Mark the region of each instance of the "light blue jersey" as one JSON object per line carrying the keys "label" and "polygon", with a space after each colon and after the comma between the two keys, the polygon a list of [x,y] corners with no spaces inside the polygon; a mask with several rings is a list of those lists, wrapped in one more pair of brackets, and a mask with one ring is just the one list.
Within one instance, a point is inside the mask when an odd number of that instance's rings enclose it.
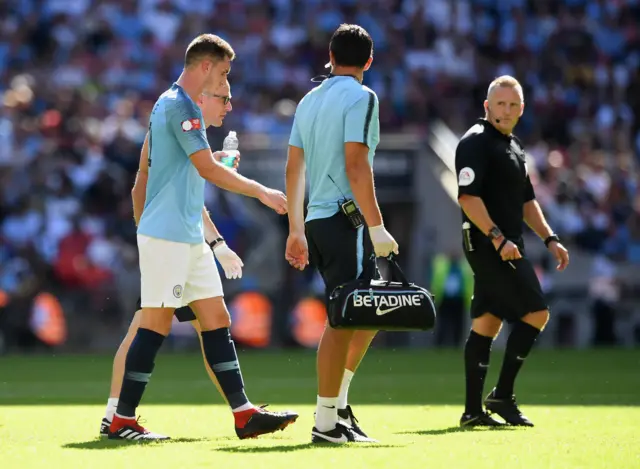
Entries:
{"label": "light blue jersey", "polygon": [[354,198],[346,173],[344,144],[348,142],[357,142],[366,144],[369,148],[368,158],[371,166],[379,139],[379,106],[376,94],[351,76],[331,76],[309,92],[300,102],[297,107],[291,134],[289,144],[303,149],[309,177],[310,194],[306,221],[333,216],[339,209],[338,202],[344,198]]}
{"label": "light blue jersey", "polygon": [[203,242],[204,236],[203,232],[202,211],[204,204],[204,180],[190,160],[190,155],[200,150],[210,148],[206,135],[204,120],[200,109],[179,85],[173,84],[171,88],[161,95],[155,104],[150,117],[149,136],[149,170],[145,204],[138,228],[138,233],[146,236],[184,243],[195,244]]}

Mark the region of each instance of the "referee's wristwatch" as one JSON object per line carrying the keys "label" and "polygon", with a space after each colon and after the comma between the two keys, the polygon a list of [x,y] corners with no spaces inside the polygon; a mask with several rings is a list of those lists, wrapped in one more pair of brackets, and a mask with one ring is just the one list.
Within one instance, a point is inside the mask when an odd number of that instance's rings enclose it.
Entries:
{"label": "referee's wristwatch", "polygon": [[497,226],[493,226],[489,231],[487,235],[492,241],[500,238],[504,236],[503,234]]}
{"label": "referee's wristwatch", "polygon": [[507,244],[508,240],[497,226],[493,226],[489,231],[487,235],[492,242],[502,239],[501,243],[496,249],[499,255],[505,246]]}
{"label": "referee's wristwatch", "polygon": [[554,242],[560,243],[560,238],[555,234],[551,234],[553,235],[548,236],[544,241],[545,246],[548,248],[550,243],[556,241]]}
{"label": "referee's wristwatch", "polygon": [[225,242],[224,238],[220,237],[217,238],[209,243],[208,244],[211,249],[214,250],[217,245]]}

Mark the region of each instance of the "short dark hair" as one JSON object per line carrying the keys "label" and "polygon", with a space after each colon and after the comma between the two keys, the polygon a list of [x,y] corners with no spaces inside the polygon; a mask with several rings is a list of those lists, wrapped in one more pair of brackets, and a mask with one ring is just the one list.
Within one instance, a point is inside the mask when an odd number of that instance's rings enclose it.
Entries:
{"label": "short dark hair", "polygon": [[364,67],[371,56],[373,51],[373,40],[367,31],[359,25],[351,24],[343,24],[333,33],[330,43],[330,50],[333,54],[336,65],[347,66]]}
{"label": "short dark hair", "polygon": [[235,57],[235,52],[229,43],[218,36],[213,34],[202,34],[194,39],[187,48],[185,56],[185,67],[188,67],[201,61],[207,58],[212,59],[217,62],[228,58],[232,61]]}

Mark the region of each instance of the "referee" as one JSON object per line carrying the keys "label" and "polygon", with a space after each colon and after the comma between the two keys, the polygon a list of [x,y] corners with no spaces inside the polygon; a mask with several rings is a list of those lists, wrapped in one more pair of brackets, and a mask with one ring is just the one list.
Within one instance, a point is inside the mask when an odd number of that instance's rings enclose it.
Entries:
{"label": "referee", "polygon": [[[535,196],[528,172],[522,145],[512,132],[524,110],[523,88],[515,78],[502,75],[490,84],[484,106],[486,115],[465,133],[457,146],[455,159],[459,190],[458,200],[462,210],[463,223],[462,230],[465,255],[474,273],[474,293],[471,307],[472,325],[465,347],[466,397],[465,410],[460,420],[460,426],[498,426],[504,424],[490,417],[490,413],[498,414],[510,425],[533,426],[532,422],[519,411],[513,392],[515,379],[539,334],[549,320],[549,311],[539,282],[531,263],[526,256],[522,235],[523,220],[539,236],[558,261],[557,270],[563,271],[569,263],[568,253],[547,223]],[[487,412],[483,410],[482,400],[483,386],[488,368],[492,342],[500,330],[504,320],[512,325],[497,385],[484,400]]]}
{"label": "referee", "polygon": [[[379,140],[378,98],[373,91],[362,84],[363,74],[371,66],[373,43],[368,33],[360,26],[343,24],[333,33],[329,50],[331,74],[312,80],[322,82],[302,99],[297,108],[290,138],[286,171],[286,189],[289,207],[289,235],[286,248],[286,258],[293,267],[303,270],[310,260],[323,276],[327,297],[337,286],[358,278],[378,278],[376,258],[398,252],[398,245],[384,227],[374,188],[372,166],[375,150]],[[312,442],[338,443],[373,441],[358,426],[346,398],[349,382],[375,334],[370,331],[345,331],[326,327],[319,345],[317,362],[318,392],[315,425],[312,431]],[[305,169],[309,175],[309,200],[306,221],[304,217]]]}

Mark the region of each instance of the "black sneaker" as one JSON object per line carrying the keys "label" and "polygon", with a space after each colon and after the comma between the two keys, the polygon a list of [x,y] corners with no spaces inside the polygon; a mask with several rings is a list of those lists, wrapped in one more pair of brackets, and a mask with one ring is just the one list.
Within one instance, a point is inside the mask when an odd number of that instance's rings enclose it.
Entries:
{"label": "black sneaker", "polygon": [[334,429],[324,432],[319,431],[316,427],[313,427],[312,432],[312,443],[323,443],[342,444],[351,442],[360,443],[377,443],[377,440],[359,435],[354,430],[343,423],[338,421]]}
{"label": "black sneaker", "polygon": [[111,422],[105,418],[103,418],[101,422],[99,436],[104,437],[108,436],[109,429]]}
{"label": "black sneaker", "polygon": [[515,395],[507,398],[496,398],[495,395],[495,387],[485,399],[484,403],[488,411],[496,414],[503,418],[508,424],[515,426],[524,426],[533,427],[534,425],[520,410],[516,402]]}
{"label": "black sneaker", "polygon": [[157,441],[171,439],[167,436],[154,433],[149,431],[140,425],[137,419],[133,418],[123,418],[115,415],[108,432],[108,438],[111,439],[127,440],[142,441]]}
{"label": "black sneaker", "polygon": [[295,422],[298,418],[298,414],[292,411],[274,412],[265,410],[266,405],[254,408],[246,422],[240,422],[236,418],[235,432],[240,439],[255,438],[263,434],[272,433],[279,430],[283,430],[289,425]]}
{"label": "black sneaker", "polygon": [[475,414],[462,414],[460,421],[460,427],[498,427],[505,426],[505,424],[494,419],[489,415],[485,411]]}
{"label": "black sneaker", "polygon": [[363,437],[368,438],[368,435],[361,429],[357,423],[359,421],[355,417],[352,410],[351,406],[347,405],[346,409],[338,409],[338,416],[340,421],[350,426],[352,430],[358,434]]}

